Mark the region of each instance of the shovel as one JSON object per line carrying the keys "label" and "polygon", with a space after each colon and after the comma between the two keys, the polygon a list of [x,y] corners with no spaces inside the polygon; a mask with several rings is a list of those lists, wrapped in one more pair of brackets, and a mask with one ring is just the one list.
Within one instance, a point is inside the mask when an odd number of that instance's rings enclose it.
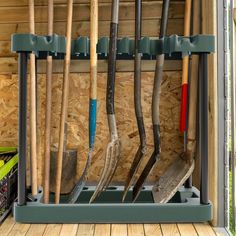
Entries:
{"label": "shovel", "polygon": [[96,124],[97,97],[97,58],[96,47],[98,39],[98,0],[91,0],[90,3],[90,71],[91,69],[90,76],[91,83],[90,92],[90,101],[89,124],[89,152],[85,168],[81,177],[73,189],[68,199],[69,204],[70,203],[75,203],[83,189],[85,185],[87,178],[89,168],[91,164],[91,161],[93,153],[95,140]]}
{"label": "shovel", "polygon": [[[160,124],[159,113],[160,101],[161,85],[163,70],[164,63],[164,59],[165,55],[161,54],[162,55],[157,55],[156,69],[155,72],[154,83],[152,101],[152,121],[153,125],[154,147],[154,151],[140,176],[135,184],[133,191],[133,201],[137,201],[136,200],[140,193],[143,185],[147,177],[156,163],[159,159],[161,150],[160,145]],[[162,13],[161,25],[160,30],[160,34],[159,39],[163,39],[166,33],[167,23],[168,19],[169,5],[170,0],[164,0],[163,2]]]}
{"label": "shovel", "polygon": [[130,169],[128,176],[126,180],[125,185],[122,201],[124,202],[125,199],[130,187],[131,186],[134,179],[136,173],[140,165],[142,159],[146,151],[146,136],[143,117],[142,111],[141,100],[141,53],[138,52],[138,43],[141,38],[141,22],[142,0],[136,0],[135,5],[135,53],[134,84],[134,93],[135,113],[138,127],[140,139],[140,145],[135,155],[135,157]]}
{"label": "shovel", "polygon": [[[195,135],[196,125],[196,110],[197,98],[196,94],[198,81],[197,76],[193,76],[196,77],[191,81],[190,86],[190,92],[189,101],[190,99],[189,108],[189,118],[190,116],[188,127],[188,134],[187,153],[185,148],[183,157],[178,157],[171,165],[164,174],[160,178],[157,184],[153,189],[152,194],[153,192],[154,201],[157,203],[167,203],[184,183],[186,187],[191,187],[191,179],[190,177],[193,172],[195,163],[192,156],[192,151],[189,152],[189,144],[192,144],[196,137]],[[187,56],[183,58],[182,83],[182,95],[181,118],[180,129],[182,132],[186,132],[186,123],[187,109],[188,101],[187,103],[188,93],[188,88],[189,66],[189,57]],[[191,0],[185,0],[185,9],[184,32],[184,36],[190,36],[190,22],[191,4]],[[197,67],[196,62],[193,61],[194,70]],[[194,71],[196,75],[198,71]]]}
{"label": "shovel", "polygon": [[102,175],[93,195],[90,200],[90,203],[94,201],[97,196],[101,193],[106,186],[108,186],[115,172],[118,162],[120,158],[120,152],[121,144],[118,135],[116,122],[114,105],[115,85],[116,60],[117,43],[118,27],[119,2],[119,0],[112,0],[112,21],[110,27],[110,40],[109,47],[108,70],[107,90],[106,101],[106,107],[108,119],[109,131],[111,140],[107,147],[105,159],[105,163]]}
{"label": "shovel", "polygon": [[60,129],[59,136],[59,144],[57,160],[56,182],[55,199],[55,203],[59,205],[60,199],[61,184],[62,168],[63,158],[63,154],[66,148],[67,135],[67,124],[66,122],[68,110],[69,85],[69,72],[70,68],[71,46],[71,36],[72,26],[73,4],[73,0],[68,0],[67,3],[67,31],[66,36],[67,40],[66,49],[66,53],[64,61],[64,65],[63,86],[62,100],[61,109]]}
{"label": "shovel", "polygon": [[[38,192],[37,168],[37,131],[36,108],[36,102],[37,98],[36,89],[36,75],[35,58],[35,54],[31,52],[30,57],[30,97],[31,95],[30,102],[30,128],[31,126],[30,133],[30,146],[31,166],[31,173],[32,191],[32,195],[35,196]],[[29,0],[29,18],[30,26],[29,24],[30,32],[31,34],[35,34],[34,10],[34,0]]]}
{"label": "shovel", "polygon": [[[52,56],[47,54],[46,80],[46,104],[45,125],[45,144],[44,165],[44,203],[49,203],[49,196],[50,176],[50,160],[51,128],[51,119],[52,99]],[[54,12],[53,5],[53,0],[48,0],[48,34],[50,37],[53,33],[53,16]]]}

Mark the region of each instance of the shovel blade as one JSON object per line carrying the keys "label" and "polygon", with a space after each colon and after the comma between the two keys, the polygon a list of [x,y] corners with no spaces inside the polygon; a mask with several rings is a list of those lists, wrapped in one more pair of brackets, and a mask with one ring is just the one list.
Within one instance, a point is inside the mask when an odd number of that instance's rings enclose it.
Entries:
{"label": "shovel blade", "polygon": [[135,202],[139,195],[142,189],[142,187],[146,179],[150,173],[156,162],[156,159],[157,161],[159,155],[157,156],[154,152],[150,158],[144,169],[141,174],[136,183],[133,189],[133,202]]}
{"label": "shovel blade", "polygon": [[124,202],[127,194],[131,186],[134,179],[135,175],[136,174],[139,167],[142,159],[145,153],[141,145],[140,145],[135,155],[135,157],[130,169],[128,176],[125,183],[124,194],[123,192],[122,202]]}

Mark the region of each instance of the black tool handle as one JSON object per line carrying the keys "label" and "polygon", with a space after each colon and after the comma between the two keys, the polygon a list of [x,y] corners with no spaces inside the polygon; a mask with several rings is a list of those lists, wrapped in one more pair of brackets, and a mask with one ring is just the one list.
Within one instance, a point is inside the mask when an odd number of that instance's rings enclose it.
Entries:
{"label": "black tool handle", "polygon": [[141,32],[142,6],[142,0],[136,0],[135,5],[135,58],[134,79],[134,97],[135,111],[138,128],[139,131],[140,141],[142,148],[145,148],[146,144],[146,137],[144,124],[143,117],[141,101],[141,53],[139,53],[138,47],[139,41],[141,38]]}
{"label": "black tool handle", "polygon": [[19,139],[18,143],[19,149],[18,174],[18,205],[22,206],[26,204],[26,167],[27,145],[27,57],[28,57],[27,53],[23,52],[21,52],[18,59],[19,63],[19,67],[18,71],[19,75],[19,135]]}
{"label": "black tool handle", "polygon": [[109,49],[108,66],[108,70],[107,89],[107,95],[106,102],[107,114],[111,115],[115,113],[114,110],[114,104],[115,84],[116,62],[117,41],[118,31],[118,22],[119,4],[119,0],[113,0],[112,3],[112,21],[110,25],[110,36]]}
{"label": "black tool handle", "polygon": [[[164,54],[157,56],[156,68],[155,72],[154,83],[153,91],[152,106],[152,112],[153,132],[154,138],[155,152],[156,154],[160,154],[160,119],[159,117],[160,113],[159,109],[160,105],[161,83],[163,75],[164,58]],[[167,24],[168,20],[169,4],[170,0],[164,0],[163,2],[161,23],[160,32],[159,38],[163,38],[166,34]]]}

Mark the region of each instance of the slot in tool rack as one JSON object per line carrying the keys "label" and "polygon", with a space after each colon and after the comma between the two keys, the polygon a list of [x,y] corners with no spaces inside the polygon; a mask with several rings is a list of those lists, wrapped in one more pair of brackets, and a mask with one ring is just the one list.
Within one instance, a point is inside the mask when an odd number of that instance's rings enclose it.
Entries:
{"label": "slot in tool rack", "polygon": [[[147,37],[142,38],[139,43],[139,50],[144,60],[152,60],[156,58],[156,55],[164,53],[167,59],[181,59],[183,56],[197,54],[200,62],[199,69],[199,141],[201,164],[201,186],[199,192],[195,187],[189,188],[181,187],[169,203],[164,204],[154,203],[150,186],[145,186],[142,191],[136,203],[131,203],[131,192],[129,192],[125,203],[121,203],[123,187],[117,186],[110,187],[92,204],[88,204],[90,198],[96,186],[86,186],[80,196],[76,204],[66,204],[66,196],[62,196],[61,204],[53,204],[52,200],[50,204],[42,204],[43,188],[39,189],[39,192],[35,199],[31,200],[27,199],[26,178],[26,148],[27,112],[27,60],[30,53],[35,53],[38,59],[45,59],[48,53],[52,55],[55,59],[63,59],[65,54],[66,38],[57,35],[49,36],[40,36],[29,34],[14,34],[12,37],[12,51],[18,53],[19,71],[19,144],[18,181],[18,200],[14,205],[14,217],[17,222],[32,223],[150,223],[173,222],[202,222],[211,220],[212,216],[212,205],[208,197],[208,55],[215,52],[215,40],[214,36],[208,35],[199,35],[188,37],[183,37],[175,35],[170,36],[163,39],[151,39]],[[72,59],[76,60],[89,59],[89,38],[85,37],[81,37],[72,42]],[[134,40],[127,38],[118,39],[117,56],[117,60],[130,60],[134,59]],[[108,55],[109,41],[109,37],[104,37],[99,39],[97,46],[98,59],[107,59]]]}

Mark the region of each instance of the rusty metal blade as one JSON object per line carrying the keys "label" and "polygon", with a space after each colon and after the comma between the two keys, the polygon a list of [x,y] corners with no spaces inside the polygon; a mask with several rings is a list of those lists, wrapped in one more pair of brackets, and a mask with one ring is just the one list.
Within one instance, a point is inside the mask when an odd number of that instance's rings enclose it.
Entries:
{"label": "rusty metal blade", "polygon": [[142,159],[145,153],[145,149],[140,145],[136,153],[134,160],[132,164],[125,183],[124,194],[123,192],[122,202],[124,202],[127,194],[132,184],[138,169],[140,165]]}
{"label": "rusty metal blade", "polygon": [[133,191],[133,197],[132,199],[134,203],[137,199],[142,189],[142,187],[145,181],[155,164],[159,157],[159,154],[157,154],[154,152],[150,158],[144,169],[141,174],[136,183],[134,186]]}

